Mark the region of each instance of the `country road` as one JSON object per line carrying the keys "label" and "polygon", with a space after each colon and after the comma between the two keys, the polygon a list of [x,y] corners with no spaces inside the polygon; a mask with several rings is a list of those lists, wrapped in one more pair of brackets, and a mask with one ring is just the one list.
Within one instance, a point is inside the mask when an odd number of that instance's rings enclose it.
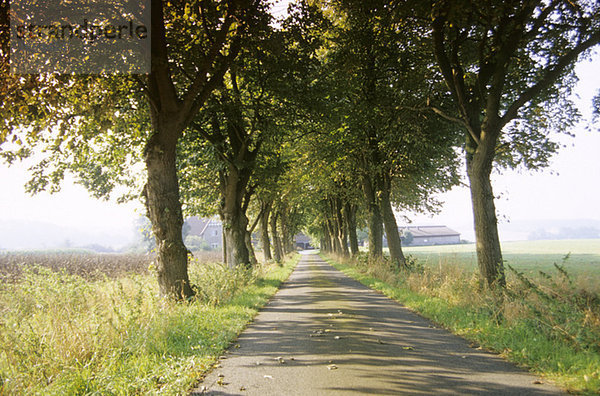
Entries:
{"label": "country road", "polygon": [[561,391],[494,355],[470,347],[467,341],[439,328],[390,299],[369,289],[328,265],[317,254],[305,254],[302,258],[295,271],[272,300],[241,335],[236,343],[192,394],[229,395],[400,395],[559,395]]}

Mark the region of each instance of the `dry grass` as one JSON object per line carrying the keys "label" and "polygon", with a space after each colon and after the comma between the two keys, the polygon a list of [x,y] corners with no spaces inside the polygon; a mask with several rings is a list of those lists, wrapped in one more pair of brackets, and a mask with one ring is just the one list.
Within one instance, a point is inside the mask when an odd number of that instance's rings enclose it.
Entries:
{"label": "dry grass", "polygon": [[216,256],[203,255],[190,262],[190,278],[197,289],[197,297],[190,303],[174,303],[160,298],[156,278],[148,269],[153,257],[125,255],[52,254],[3,256],[3,270],[10,282],[0,282],[0,394],[184,394],[252,317],[257,306],[264,303],[275,291],[278,283],[287,277],[293,268],[290,262],[285,268],[275,266],[256,268],[253,272],[242,268],[230,269],[222,265],[204,262],[204,258]]}
{"label": "dry grass", "polygon": [[89,280],[96,280],[105,276],[116,278],[131,274],[147,274],[150,266],[154,259],[154,255],[148,254],[124,254],[102,253],[68,252],[34,252],[12,253],[0,253],[0,280],[7,281],[15,281],[21,279],[25,268],[34,266],[44,267],[56,272],[62,272],[72,275],[77,275]]}
{"label": "dry grass", "polygon": [[355,260],[347,260],[343,263],[352,269],[354,275],[370,286],[381,290],[454,332],[501,353],[518,363],[535,368],[541,375],[552,377],[570,391],[578,393],[595,394],[600,391],[600,296],[596,285],[589,285],[589,278],[582,273],[571,275],[565,270],[565,263],[556,265],[552,271],[539,272],[534,276],[529,272],[507,271],[507,289],[496,291],[488,290],[477,274],[467,267],[442,259],[435,265],[422,265],[417,261],[412,263],[411,269],[402,271],[385,260],[368,260],[366,256],[360,256]]}
{"label": "dry grass", "polygon": [[[149,274],[155,260],[155,254],[112,253],[73,252],[12,252],[0,253],[0,282],[13,282],[22,279],[24,269],[35,267],[44,267],[56,272],[63,272],[70,275],[77,275],[87,280],[97,280],[107,277],[115,279],[134,274]],[[194,252],[192,262],[218,262],[222,260],[222,253],[218,251],[201,251]]]}

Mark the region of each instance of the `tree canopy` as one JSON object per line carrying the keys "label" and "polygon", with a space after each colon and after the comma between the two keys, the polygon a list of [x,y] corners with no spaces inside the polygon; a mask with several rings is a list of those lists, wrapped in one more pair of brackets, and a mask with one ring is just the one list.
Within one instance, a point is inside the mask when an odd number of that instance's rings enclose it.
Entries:
{"label": "tree canopy", "polygon": [[[569,133],[579,114],[568,98],[576,79],[572,71],[576,61],[600,42],[600,7],[595,1],[495,1],[489,2],[358,0],[292,2],[287,18],[274,22],[267,1],[152,1],[152,71],[146,75],[9,75],[7,37],[3,29],[1,41],[1,157],[9,163],[34,154],[40,163],[32,168],[27,191],[57,190],[68,171],[96,197],[107,197],[118,186],[127,186],[129,193],[123,198],[144,200],[156,242],[161,293],[181,300],[194,294],[187,275],[188,253],[182,238],[183,215],[220,216],[224,225],[225,259],[229,265],[251,266],[256,262],[251,236],[258,226],[264,257],[278,260],[293,248],[293,235],[301,229],[316,237],[323,249],[345,256],[358,254],[357,228],[368,225],[370,257],[383,258],[383,236],[387,239],[392,263],[406,269],[396,218],[397,210],[434,211],[439,204],[435,195],[461,183],[459,170],[464,153],[475,219],[478,261],[482,278],[489,286],[503,285],[504,277],[490,173],[493,167],[544,168],[559,146],[548,137],[551,130]],[[8,26],[7,2],[2,2],[2,24]]]}

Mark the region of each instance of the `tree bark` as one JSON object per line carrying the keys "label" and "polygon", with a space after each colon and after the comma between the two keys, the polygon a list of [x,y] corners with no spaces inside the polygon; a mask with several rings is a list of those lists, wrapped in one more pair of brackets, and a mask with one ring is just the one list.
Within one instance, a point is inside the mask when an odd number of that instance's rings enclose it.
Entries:
{"label": "tree bark", "polygon": [[327,253],[332,253],[331,238],[329,233],[329,229],[325,220],[322,224],[322,228],[323,232],[322,242],[321,246],[323,251]]}
{"label": "tree bark", "polygon": [[363,184],[363,191],[368,214],[368,224],[369,234],[368,238],[369,242],[369,257],[374,258],[381,258],[383,255],[383,222],[380,210],[380,206],[377,199],[373,183],[369,177],[365,175],[362,180]]}
{"label": "tree bark", "polygon": [[226,245],[227,246],[226,253],[227,264],[231,269],[239,265],[243,265],[248,268],[250,267],[250,261],[249,252],[246,243],[246,233],[247,221],[246,216],[237,212],[235,209],[222,212],[222,221],[224,229]]}
{"label": "tree bark", "polygon": [[222,196],[221,215],[225,239],[226,251],[226,260],[227,264],[231,269],[241,264],[248,268],[251,266],[249,252],[246,243],[246,239],[248,220],[243,210],[242,205],[246,186],[249,176],[243,174],[234,166],[230,164],[226,175],[223,171],[221,175],[221,192]]}
{"label": "tree bark", "polygon": [[467,173],[469,178],[475,230],[477,259],[481,277],[492,288],[496,286],[504,287],[506,283],[501,248],[497,226],[497,219],[493,191],[490,178],[494,154],[492,148],[486,148],[486,142],[481,141],[477,149],[472,155],[467,152]]}
{"label": "tree bark", "polygon": [[277,224],[278,212],[273,211],[270,218],[269,222],[271,230],[271,234],[273,241],[273,255],[274,259],[277,263],[281,263],[283,257],[283,253],[281,244],[281,240],[277,228]]}
{"label": "tree bark", "polygon": [[406,260],[402,250],[400,236],[396,220],[390,200],[390,189],[391,187],[389,178],[383,177],[383,183],[380,190],[381,194],[381,207],[390,256],[392,262],[401,267],[406,267]]}
{"label": "tree bark", "polygon": [[344,257],[349,257],[348,241],[347,234],[342,209],[343,206],[340,198],[338,197],[333,200],[334,217],[338,234],[338,238],[340,245],[341,249],[340,254]]}
{"label": "tree bark", "polygon": [[252,244],[252,232],[250,231],[246,231],[245,240],[246,245],[249,255],[249,261],[251,266],[256,266],[258,263],[258,261],[255,254],[254,247]]}
{"label": "tree bark", "polygon": [[262,215],[260,219],[261,237],[261,241],[264,257],[265,262],[269,261],[273,259],[271,252],[271,242],[270,244],[268,225],[269,227],[269,217],[271,212],[271,208],[272,204],[270,203],[262,203],[263,207]]}
{"label": "tree bark", "polygon": [[359,252],[358,240],[357,236],[356,215],[356,206],[348,203],[345,204],[344,216],[350,243],[350,250],[352,257],[356,256]]}
{"label": "tree bark", "polygon": [[160,293],[164,296],[169,296],[177,300],[192,298],[194,293],[190,285],[188,274],[188,252],[183,242],[182,233],[183,219],[180,200],[176,166],[176,146],[177,140],[173,138],[169,139],[165,138],[166,133],[156,133],[148,141],[145,152],[145,160],[148,176],[148,180],[144,190],[145,204],[155,237],[157,250],[157,273]]}
{"label": "tree bark", "polygon": [[287,208],[284,206],[282,206],[279,211],[279,215],[278,219],[280,224],[281,236],[281,242],[283,255],[287,254],[291,252],[290,245],[289,241],[291,238],[289,227],[289,214]]}

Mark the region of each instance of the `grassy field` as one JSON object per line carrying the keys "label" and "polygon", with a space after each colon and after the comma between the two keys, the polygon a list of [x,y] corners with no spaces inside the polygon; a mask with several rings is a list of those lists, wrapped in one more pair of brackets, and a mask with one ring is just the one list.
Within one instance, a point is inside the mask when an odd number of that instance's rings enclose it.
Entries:
{"label": "grassy field", "polygon": [[[474,245],[456,245],[406,248],[404,252],[418,259],[411,271],[401,271],[386,261],[372,261],[361,255],[357,259],[345,261],[333,258],[333,265],[372,288],[378,290],[451,331],[528,369],[547,381],[552,381],[571,393],[595,395],[600,393],[600,240],[584,240],[560,241],[511,242],[503,244],[505,260],[519,272],[508,271],[507,288],[494,293],[481,285],[476,269]],[[570,253],[569,260],[562,259]]]}
{"label": "grassy field", "polygon": [[[590,276],[590,286],[595,285],[600,288],[600,239],[591,239],[588,240],[525,241],[507,242],[502,243],[503,257],[506,263],[516,269],[530,274],[540,271],[554,271],[554,263],[562,264],[565,256],[569,255],[568,259],[564,262],[566,271],[574,275]],[[477,268],[474,244],[463,244],[459,245],[428,246],[420,247],[405,247],[403,252],[416,258],[426,265],[431,266],[450,264],[459,265],[467,269],[473,270]]]}
{"label": "grassy field", "polygon": [[297,255],[282,265],[259,266],[252,271],[241,269],[232,270],[219,264],[194,260],[190,266],[190,279],[196,288],[196,297],[191,303],[175,303],[159,298],[156,278],[151,271],[152,258],[144,256],[96,256],[70,254],[61,262],[56,256],[39,254],[33,256],[17,255],[0,257],[0,268],[3,275],[0,281],[0,395],[18,394],[63,395],[113,394],[118,395],[141,394],[186,394],[266,302],[276,291],[280,283],[288,277],[297,261]]}

